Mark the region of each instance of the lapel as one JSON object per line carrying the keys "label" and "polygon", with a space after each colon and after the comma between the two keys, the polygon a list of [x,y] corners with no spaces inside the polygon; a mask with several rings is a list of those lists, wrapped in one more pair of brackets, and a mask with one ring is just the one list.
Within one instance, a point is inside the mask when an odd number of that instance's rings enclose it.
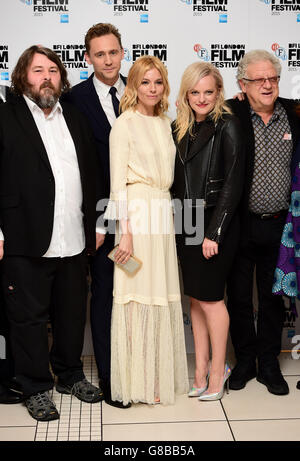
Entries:
{"label": "lapel", "polygon": [[255,139],[249,102],[247,97],[245,94],[245,100],[243,101],[234,100],[233,110],[235,114],[240,120],[244,132],[243,133],[245,137],[246,142],[247,156],[246,160],[247,168],[250,173],[248,176],[248,183],[250,184],[252,180],[253,172],[254,168],[255,146]]}
{"label": "lapel", "polygon": [[85,83],[82,94],[84,103],[86,107],[86,113],[88,113],[90,118],[94,118],[96,125],[100,127],[95,134],[95,135],[108,143],[109,134],[111,129],[111,126],[103,109],[101,104],[97,93],[93,83],[94,72]]}
{"label": "lapel", "polygon": [[179,156],[182,162],[184,163],[186,160],[187,153],[188,149],[189,139],[189,132],[187,131],[184,136],[180,141],[178,145],[178,150]]}
{"label": "lapel", "polygon": [[40,154],[45,164],[49,169],[52,173],[52,170],[50,164],[47,153],[38,129],[35,122],[33,117],[23,97],[17,97],[12,100],[12,102],[15,106],[15,110],[16,118],[26,134],[27,142],[32,144],[34,147]]}
{"label": "lapel", "polygon": [[215,133],[215,127],[212,121],[208,120],[203,123],[197,136],[195,140],[191,144],[190,148],[188,151],[189,143],[189,133],[187,132],[179,144],[180,156],[184,162],[190,161],[194,156],[198,154],[214,135]]}
{"label": "lapel", "polygon": [[[108,142],[111,126],[103,109],[101,104],[93,82],[94,72],[88,79],[85,83],[83,87],[83,92],[82,94],[86,108],[86,113],[88,113],[89,117],[93,117],[97,126],[102,127],[94,134],[107,144]],[[120,75],[121,78],[126,86],[126,79],[124,76]]]}
{"label": "lapel", "polygon": [[63,115],[70,133],[73,140],[76,152],[81,178],[82,178],[82,174],[84,170],[84,159],[83,150],[81,149],[83,137],[82,139],[82,132],[78,126],[77,120],[72,113],[71,107],[68,105],[64,105],[64,103],[61,103],[63,110]]}
{"label": "lapel", "polygon": [[126,86],[127,83],[127,78],[120,74],[121,79]]}

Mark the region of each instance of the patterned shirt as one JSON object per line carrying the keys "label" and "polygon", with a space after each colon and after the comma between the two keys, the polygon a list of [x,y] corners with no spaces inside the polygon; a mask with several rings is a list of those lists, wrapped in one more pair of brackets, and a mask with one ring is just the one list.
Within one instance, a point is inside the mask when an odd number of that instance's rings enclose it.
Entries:
{"label": "patterned shirt", "polygon": [[281,104],[277,101],[271,118],[266,125],[258,114],[250,107],[255,139],[255,148],[254,171],[249,201],[249,210],[257,214],[268,213],[272,213],[289,208],[290,186],[291,182],[290,165],[292,154],[293,145],[291,131],[287,115],[285,110]]}

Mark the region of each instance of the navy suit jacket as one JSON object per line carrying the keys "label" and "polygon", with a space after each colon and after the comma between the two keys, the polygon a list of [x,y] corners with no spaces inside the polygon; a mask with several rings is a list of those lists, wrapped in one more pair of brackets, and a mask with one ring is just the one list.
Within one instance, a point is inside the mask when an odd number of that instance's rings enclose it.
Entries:
{"label": "navy suit jacket", "polygon": [[[102,198],[108,198],[110,191],[110,178],[109,155],[109,137],[111,126],[103,109],[93,83],[94,72],[87,80],[76,85],[67,93],[63,95],[63,100],[68,101],[76,105],[79,110],[87,117],[90,122],[96,143],[98,160],[98,186],[101,185],[101,191],[97,194]],[[121,75],[122,80],[126,85],[126,78]]]}

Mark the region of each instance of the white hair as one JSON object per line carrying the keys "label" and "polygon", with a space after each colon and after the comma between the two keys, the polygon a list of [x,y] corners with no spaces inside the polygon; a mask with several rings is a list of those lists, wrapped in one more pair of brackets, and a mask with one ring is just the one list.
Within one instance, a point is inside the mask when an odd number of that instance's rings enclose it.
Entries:
{"label": "white hair", "polygon": [[277,75],[280,76],[281,72],[281,64],[278,58],[271,53],[265,50],[258,49],[247,52],[244,56],[239,62],[237,73],[237,79],[238,81],[246,77],[247,69],[248,65],[256,62],[263,61],[270,61],[274,67]]}

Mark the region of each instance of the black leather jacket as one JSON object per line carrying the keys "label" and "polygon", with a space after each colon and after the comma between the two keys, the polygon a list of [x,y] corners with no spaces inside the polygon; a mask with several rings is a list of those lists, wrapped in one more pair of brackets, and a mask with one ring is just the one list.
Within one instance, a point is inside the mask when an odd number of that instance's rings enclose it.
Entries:
{"label": "black leather jacket", "polygon": [[173,126],[174,140],[177,148],[175,166],[175,173],[174,182],[171,190],[174,197],[182,200],[191,198],[193,202],[197,199],[204,199],[206,209],[214,206],[214,211],[208,227],[205,232],[205,237],[221,243],[226,229],[240,201],[244,182],[244,145],[241,130],[238,119],[234,116],[224,115],[216,124],[209,118],[204,121],[198,134],[194,141],[189,143],[189,132],[177,144],[174,122]]}

